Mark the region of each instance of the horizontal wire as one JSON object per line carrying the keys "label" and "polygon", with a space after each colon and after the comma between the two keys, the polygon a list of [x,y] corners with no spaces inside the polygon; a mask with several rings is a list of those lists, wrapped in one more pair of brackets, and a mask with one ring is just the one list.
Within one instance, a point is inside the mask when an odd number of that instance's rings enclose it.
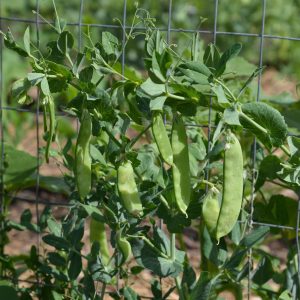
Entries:
{"label": "horizontal wire", "polygon": [[[235,36],[250,37],[272,39],[276,39],[296,41],[300,41],[300,38],[296,37],[267,34],[253,33],[240,32],[220,31],[216,31],[215,34],[220,35],[228,35]],[[169,32],[168,30],[172,32],[185,33],[200,33],[204,34],[213,35],[215,31],[211,30],[202,30],[178,28],[170,28],[170,29],[162,27],[163,28],[157,28],[161,31]],[[92,27],[99,28],[122,29],[121,25],[106,24],[88,23],[83,23],[79,24],[78,22],[68,22],[67,25],[72,26]],[[0,17],[0,20],[7,21],[11,21],[36,24],[36,21],[31,19],[27,19],[15,17]],[[47,22],[39,19],[38,23],[43,25],[47,25]],[[140,30],[146,30],[146,27],[135,27],[135,29]],[[130,30],[132,26],[125,26],[125,30]],[[54,24],[55,22],[49,21],[50,24]]]}

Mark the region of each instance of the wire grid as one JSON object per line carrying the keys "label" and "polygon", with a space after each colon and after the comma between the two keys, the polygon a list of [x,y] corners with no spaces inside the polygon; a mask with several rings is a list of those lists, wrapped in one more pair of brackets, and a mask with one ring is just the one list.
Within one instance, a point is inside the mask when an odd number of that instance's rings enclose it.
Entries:
{"label": "wire grid", "polygon": [[[13,199],[19,201],[35,203],[37,220],[39,220],[39,204],[65,207],[71,206],[67,203],[55,202],[48,200],[43,200],[39,199],[40,182],[40,158],[39,153],[40,149],[39,126],[39,116],[43,113],[40,109],[39,104],[39,96],[37,100],[37,106],[35,111],[28,109],[7,106],[3,106],[3,85],[4,81],[3,66],[3,39],[1,36],[0,41],[0,136],[1,143],[0,182],[0,213],[3,209],[4,192],[3,177],[5,148],[4,143],[3,111],[15,111],[21,113],[35,113],[36,132],[37,174],[35,194],[35,199],[6,194]],[[207,35],[212,36],[214,44],[217,44],[217,36],[234,36],[260,38],[258,58],[259,56],[259,67],[263,66],[264,41],[268,39],[300,41],[300,37],[273,35],[264,33],[267,0],[261,0],[261,7],[262,13],[260,33],[217,31],[218,18],[219,0],[214,0],[213,30],[207,30],[172,28],[172,0],[168,0],[168,23],[166,28],[158,28],[162,31],[167,32],[167,43],[171,41],[171,32],[199,33],[203,35]],[[122,51],[121,58],[122,74],[124,74],[125,64],[126,31],[131,27],[126,25],[127,13],[127,0],[123,0],[123,10],[122,23],[118,25],[95,23],[83,23],[82,19],[84,7],[84,0],[75,0],[79,2],[79,7],[78,22],[70,22],[66,25],[78,27],[78,50],[80,51],[82,47],[82,27],[93,27],[107,29],[122,29]],[[300,265],[300,243],[298,234],[300,225],[300,200],[298,203],[296,227],[257,222],[253,220],[254,206],[254,186],[257,173],[256,166],[256,158],[257,142],[254,137],[252,148],[252,168],[250,210],[248,222],[248,231],[252,230],[254,226],[266,226],[281,229],[295,231],[296,235],[296,242],[298,266]],[[36,28],[36,44],[39,45],[40,41],[40,30],[39,26],[47,23],[39,18],[37,13],[35,20],[22,18],[2,16],[1,3],[0,1],[0,30],[3,29],[3,21],[10,21],[30,24],[34,24]],[[208,143],[207,150],[210,151],[211,130],[215,127],[212,123],[211,116],[212,109],[210,106],[208,116],[208,124],[201,125],[195,124],[186,124],[187,127],[192,126],[207,128],[208,136]],[[251,299],[252,248],[248,254],[248,260],[249,264],[248,275],[247,298]],[[261,81],[262,77],[260,72],[258,76],[257,91],[256,101],[260,101],[261,91]],[[36,12],[40,12],[40,0],[36,0]],[[58,116],[74,117],[63,112],[57,112]],[[37,244],[38,252],[40,245],[40,236],[38,233]],[[146,30],[146,27],[139,26],[137,30]],[[298,267],[298,278],[300,283],[300,270]],[[115,287],[119,288],[118,280]],[[209,173],[207,173],[205,178],[209,178]],[[39,277],[36,282],[31,283],[39,283]],[[1,221],[0,228],[4,225]],[[299,135],[289,134],[291,136],[297,136]],[[49,23],[54,24],[54,21]],[[297,197],[300,198],[300,193]]]}

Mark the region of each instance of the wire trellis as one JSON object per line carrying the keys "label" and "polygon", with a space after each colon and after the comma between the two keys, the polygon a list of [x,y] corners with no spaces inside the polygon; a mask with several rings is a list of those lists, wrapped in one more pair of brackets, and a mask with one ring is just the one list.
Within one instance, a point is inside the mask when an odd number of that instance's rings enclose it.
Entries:
{"label": "wire trellis", "polygon": [[[4,105],[3,96],[3,85],[4,81],[3,66],[3,39],[1,36],[0,41],[0,136],[1,143],[0,182],[0,212],[3,208],[4,196],[9,197],[13,200],[31,203],[35,203],[35,208],[37,220],[39,220],[39,205],[47,205],[61,207],[68,207],[72,205],[64,201],[62,203],[45,199],[40,199],[40,158],[39,117],[43,113],[40,109],[39,96],[37,100],[37,105],[35,110]],[[3,123],[3,111],[14,111],[20,113],[30,113],[35,114],[36,138],[37,170],[35,193],[35,198],[28,198],[10,194],[5,194],[4,190],[3,179],[5,148],[5,141]],[[213,25],[213,30],[172,28],[172,11],[173,5],[172,0],[168,0],[168,21],[166,27],[160,27],[159,29],[167,33],[167,43],[171,42],[171,33],[196,33],[211,36],[214,44],[217,44],[217,36],[227,36],[250,37],[259,39],[259,49],[258,56],[260,69],[263,65],[264,43],[266,39],[300,41],[300,37],[265,34],[265,26],[267,6],[267,0],[261,0],[261,10],[262,12],[260,33],[237,32],[227,31],[218,31],[218,18],[219,0],[211,0],[214,2]],[[73,0],[79,2],[78,22],[68,22],[67,25],[78,27],[77,43],[79,52],[82,47],[82,28],[85,27],[109,29],[122,29],[122,47],[121,62],[122,74],[124,74],[125,68],[125,59],[126,31],[132,28],[126,25],[127,17],[127,0],[123,0],[122,20],[120,25],[105,24],[97,23],[83,23],[84,0]],[[300,242],[299,238],[300,218],[300,200],[298,204],[296,227],[257,222],[253,220],[254,210],[254,197],[256,173],[256,158],[257,142],[254,138],[252,148],[252,164],[250,210],[249,218],[247,221],[248,231],[250,232],[254,226],[266,226],[286,230],[295,231],[296,235],[297,257],[299,267],[300,264]],[[40,43],[40,25],[48,23],[39,18],[40,5],[40,1],[36,0],[36,15],[35,19],[29,19],[10,16],[3,16],[0,3],[0,30],[3,30],[3,22],[16,22],[34,25],[36,30],[36,41],[37,47]],[[210,106],[208,114],[208,123],[200,125],[196,124],[186,124],[186,126],[193,126],[207,128],[208,138],[208,143],[207,150],[210,151],[211,130],[216,127],[212,123],[212,109]],[[252,249],[250,249],[248,255],[248,260],[249,264],[248,275],[247,298],[251,299],[251,275],[253,264]],[[261,83],[262,77],[260,72],[258,76],[256,101],[260,101],[261,95]],[[57,116],[65,116],[73,118],[74,116],[65,112],[57,112]],[[40,234],[37,234],[37,247],[38,253],[40,248]],[[140,26],[135,29],[143,31],[147,29],[144,27]],[[300,283],[300,270],[298,267],[298,275]],[[289,136],[299,136],[289,132]],[[207,173],[205,178],[209,179],[209,173]],[[116,284],[117,290],[119,287],[118,280]],[[36,284],[40,284],[38,277]],[[56,22],[50,21],[50,25]],[[1,221],[0,227],[4,226]],[[244,223],[242,220],[238,222]]]}

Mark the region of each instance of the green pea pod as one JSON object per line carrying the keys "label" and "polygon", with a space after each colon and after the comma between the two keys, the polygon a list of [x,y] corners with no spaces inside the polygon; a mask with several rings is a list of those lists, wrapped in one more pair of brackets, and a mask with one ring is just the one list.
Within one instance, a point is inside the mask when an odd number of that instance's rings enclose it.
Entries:
{"label": "green pea pod", "polygon": [[225,147],[224,163],[223,170],[223,185],[222,202],[216,230],[216,239],[219,241],[220,238],[228,234],[233,228],[238,219],[239,214],[241,209],[243,193],[243,158],[241,146],[238,140],[235,135],[231,133],[228,137],[228,142]]}
{"label": "green pea pod", "polygon": [[155,112],[153,113],[152,122],[152,132],[159,151],[163,159],[167,164],[171,166],[173,163],[173,154],[171,144],[169,140],[168,136],[163,120],[162,116],[160,112]]}
{"label": "green pea pod", "polygon": [[81,199],[83,199],[89,194],[91,187],[91,164],[90,147],[90,143],[92,132],[92,123],[90,115],[88,110],[84,109],[82,113],[80,130],[78,135],[75,153],[75,167],[76,181],[79,194]]}
{"label": "green pea pod", "polygon": [[178,208],[182,213],[186,214],[186,210],[190,202],[191,189],[190,182],[190,175],[189,158],[188,145],[186,131],[182,118],[178,117],[173,121],[172,135],[171,140],[173,154],[173,164],[172,169],[174,190],[176,203]]}
{"label": "green pea pod", "polygon": [[[45,158],[47,163],[49,163],[49,157],[50,145],[54,138],[55,132],[56,123],[55,110],[55,105],[53,100],[52,97],[48,96],[47,97],[48,102],[46,108],[46,109],[49,114],[49,133],[47,139],[46,147],[45,152]],[[47,129],[47,124],[45,124],[44,129]]]}
{"label": "green pea pod", "polygon": [[139,195],[137,187],[134,176],[134,171],[132,165],[130,161],[126,161],[126,162],[120,165],[118,169],[117,182],[119,194],[123,204],[128,213],[137,216],[141,214],[143,210],[142,204]]}
{"label": "green pea pod", "polygon": [[218,198],[220,193],[215,189],[214,188],[209,190],[205,197],[203,202],[202,211],[203,219],[208,230],[210,234],[214,234],[216,229],[220,210],[220,207]]}
{"label": "green pea pod", "polygon": [[98,242],[99,243],[100,251],[103,261],[104,264],[107,264],[110,258],[110,254],[107,239],[104,223],[97,221],[92,218],[90,222],[90,243]]}
{"label": "green pea pod", "polygon": [[131,255],[132,252],[130,243],[128,242],[126,238],[122,237],[122,235],[121,231],[118,231],[116,234],[116,242],[117,248],[119,251],[121,255],[121,259],[122,260],[118,261],[118,266],[120,266],[127,262],[127,261]]}

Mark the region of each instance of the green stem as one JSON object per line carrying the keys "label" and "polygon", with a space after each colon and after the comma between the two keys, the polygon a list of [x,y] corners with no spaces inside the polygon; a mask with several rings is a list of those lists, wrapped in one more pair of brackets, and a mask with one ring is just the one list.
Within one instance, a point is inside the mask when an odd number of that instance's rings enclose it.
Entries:
{"label": "green stem", "polygon": [[127,237],[132,238],[142,239],[146,244],[148,244],[149,247],[159,255],[164,258],[167,259],[169,259],[169,257],[158,249],[149,239],[143,236],[139,236],[131,235],[127,234]]}
{"label": "green stem", "polygon": [[103,127],[103,129],[113,141],[118,147],[122,148],[122,145],[114,136],[106,127]]}
{"label": "green stem", "polygon": [[193,102],[198,103],[198,99],[194,98],[196,97],[188,98],[177,95],[172,94],[168,92],[164,95],[166,95],[166,97],[182,101],[188,101],[192,100]]}
{"label": "green stem", "polygon": [[176,255],[175,257],[176,249],[176,235],[175,233],[171,233],[170,240],[170,256],[172,257],[170,257],[172,261],[175,261]]}
{"label": "green stem", "polygon": [[285,145],[281,145],[280,147],[282,151],[283,149],[283,151],[286,155],[291,156],[291,154],[289,150],[290,149],[287,149]]}
{"label": "green stem", "polygon": [[257,123],[241,111],[239,111],[240,116],[241,116],[249,122],[253,126],[260,131],[266,134],[268,134],[268,133],[267,129],[266,129]]}
{"label": "green stem", "polygon": [[128,149],[128,150],[132,148],[133,146],[145,133],[152,125],[152,123],[151,123],[142,131],[134,138],[126,145],[126,149]]}

